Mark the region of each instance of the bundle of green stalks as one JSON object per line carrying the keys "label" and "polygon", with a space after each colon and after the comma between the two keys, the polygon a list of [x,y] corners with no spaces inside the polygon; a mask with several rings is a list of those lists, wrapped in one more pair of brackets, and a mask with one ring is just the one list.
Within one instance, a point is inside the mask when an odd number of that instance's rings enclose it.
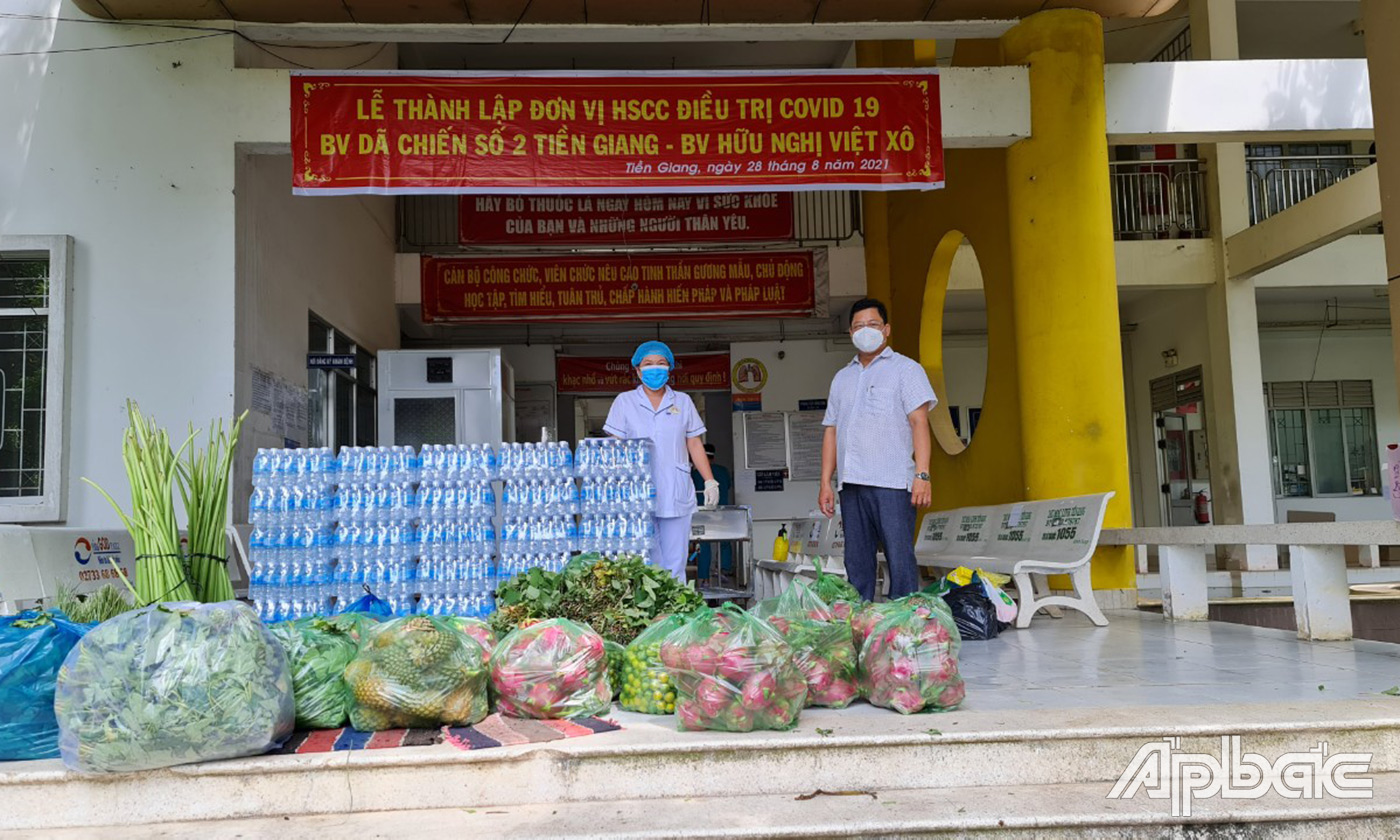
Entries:
{"label": "bundle of green stalks", "polygon": [[[180,488],[187,515],[189,574],[195,597],[209,604],[235,598],[227,568],[227,528],[230,473],[237,444],[247,411],[233,422],[231,433],[226,433],[222,419],[209,425],[207,449],[198,452],[189,448],[187,460],[179,465]],[[191,437],[197,434],[191,424]]]}
{"label": "bundle of green stalks", "polygon": [[[231,432],[226,434],[222,422],[209,426],[209,447],[196,453],[191,447],[198,433],[193,427],[177,452],[165,430],[158,428],[153,417],[144,417],[134,401],[127,401],[129,427],[123,436],[122,453],[131,493],[131,512],[124,511],[109,493],[90,479],[83,480],[98,490],[114,508],[131,535],[136,553],[135,582],[121,576],[140,607],[157,602],[201,600],[208,603],[233,599],[234,595],[227,571],[227,518],[229,473],[245,414],[235,420]],[[177,483],[187,511],[189,549],[182,549],[173,495]]]}

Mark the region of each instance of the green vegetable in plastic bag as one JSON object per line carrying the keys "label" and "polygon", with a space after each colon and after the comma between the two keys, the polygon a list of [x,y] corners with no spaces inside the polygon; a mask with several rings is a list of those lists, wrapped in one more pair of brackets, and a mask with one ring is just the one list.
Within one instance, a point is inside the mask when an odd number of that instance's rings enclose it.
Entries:
{"label": "green vegetable in plastic bag", "polygon": [[672,714],[675,710],[676,693],[673,677],[661,661],[661,646],[668,635],[686,623],[682,615],[661,616],[645,629],[627,647],[620,678],[620,705],[626,710],[648,714]]}
{"label": "green vegetable in plastic bag", "polygon": [[349,718],[353,728],[363,731],[378,731],[396,728],[430,728],[442,725],[464,726],[479,722],[488,714],[487,675],[484,650],[450,619],[426,616],[410,616],[378,624],[363,639],[358,653],[343,672],[350,694]]}
{"label": "green vegetable in plastic bag", "polygon": [[348,695],[344,679],[345,668],[356,657],[362,624],[352,613],[328,618],[314,617],[274,625],[270,630],[286,652],[292,672],[296,711],[296,726],[301,729],[330,729],[342,726],[348,715]]}
{"label": "green vegetable in plastic bag", "polygon": [[828,604],[838,601],[847,601],[858,604],[862,601],[860,594],[853,585],[843,578],[823,572],[821,559],[813,557],[813,564],[816,570],[816,578],[812,588],[817,597]]}
{"label": "green vegetable in plastic bag", "polygon": [[260,754],[281,744],[292,733],[294,720],[293,682],[285,653],[251,608],[234,600],[211,604],[165,603],[127,612],[95,627],[70,651],[58,676],[54,710],[60,727],[60,751],[65,765],[81,771],[124,772]]}

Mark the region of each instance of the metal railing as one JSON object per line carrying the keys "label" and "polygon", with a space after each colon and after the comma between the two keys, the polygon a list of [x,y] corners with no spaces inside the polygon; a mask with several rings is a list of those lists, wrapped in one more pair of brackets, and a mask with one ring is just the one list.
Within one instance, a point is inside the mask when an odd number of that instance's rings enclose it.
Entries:
{"label": "metal railing", "polygon": [[1195,238],[1205,235],[1208,229],[1208,215],[1206,210],[1204,173],[1199,160],[1178,159],[1157,161],[1127,161],[1110,163],[1111,195],[1115,238],[1125,240]]}
{"label": "metal railing", "polygon": [[1256,224],[1282,211],[1374,163],[1374,157],[1332,155],[1307,157],[1293,156],[1259,156],[1246,158],[1250,208],[1250,224]]}

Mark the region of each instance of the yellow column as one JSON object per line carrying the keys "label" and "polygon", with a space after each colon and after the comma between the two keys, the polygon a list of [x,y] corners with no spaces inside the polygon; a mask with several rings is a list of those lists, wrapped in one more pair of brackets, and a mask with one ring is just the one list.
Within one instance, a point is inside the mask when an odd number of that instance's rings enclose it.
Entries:
{"label": "yellow column", "polygon": [[[1030,65],[1032,136],[1007,150],[1007,170],[1018,383],[1026,498],[1033,499],[1115,490],[1105,525],[1131,525],[1125,404],[1106,142],[1102,22],[1097,15],[1081,10],[1053,10],[1032,15],[1002,36],[1005,63]],[[1095,588],[1135,588],[1135,569],[1128,548],[1102,548],[1092,561]]]}

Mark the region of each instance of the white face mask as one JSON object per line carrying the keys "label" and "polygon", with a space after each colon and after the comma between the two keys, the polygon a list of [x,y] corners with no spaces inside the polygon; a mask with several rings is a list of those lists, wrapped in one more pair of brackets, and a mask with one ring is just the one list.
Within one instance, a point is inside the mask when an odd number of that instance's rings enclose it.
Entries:
{"label": "white face mask", "polygon": [[879,349],[884,342],[885,338],[883,331],[874,327],[867,326],[859,329],[852,335],[852,340],[856,348],[862,353],[871,353]]}

